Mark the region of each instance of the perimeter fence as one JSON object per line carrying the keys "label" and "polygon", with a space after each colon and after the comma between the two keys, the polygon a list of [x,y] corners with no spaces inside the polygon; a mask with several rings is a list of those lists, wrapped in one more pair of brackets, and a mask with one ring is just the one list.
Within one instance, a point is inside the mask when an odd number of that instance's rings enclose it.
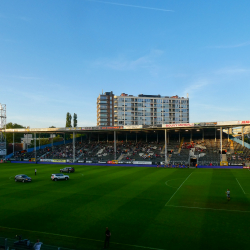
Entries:
{"label": "perimeter fence", "polygon": [[[33,247],[35,243],[36,242],[31,242],[27,239],[20,240],[16,239],[12,239],[8,238],[0,237],[0,250],[23,250],[34,249]],[[41,250],[74,250],[72,249],[62,247],[54,246],[43,244],[41,246]],[[89,250],[87,249],[82,249],[85,250]]]}

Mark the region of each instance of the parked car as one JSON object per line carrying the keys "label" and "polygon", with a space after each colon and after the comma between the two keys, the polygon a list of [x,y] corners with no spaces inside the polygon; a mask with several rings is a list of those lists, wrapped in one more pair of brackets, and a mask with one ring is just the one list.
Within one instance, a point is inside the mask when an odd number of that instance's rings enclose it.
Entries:
{"label": "parked car", "polygon": [[68,180],[69,178],[69,176],[68,175],[64,175],[64,174],[59,173],[57,174],[52,174],[51,176],[51,180],[55,181],[60,180]]}
{"label": "parked car", "polygon": [[17,175],[16,174],[15,179],[16,183],[17,181],[26,182],[31,182],[32,178],[27,176],[28,175],[23,174]]}
{"label": "parked car", "polygon": [[75,171],[74,167],[66,167],[62,169],[60,169],[61,174],[63,172],[71,173]]}

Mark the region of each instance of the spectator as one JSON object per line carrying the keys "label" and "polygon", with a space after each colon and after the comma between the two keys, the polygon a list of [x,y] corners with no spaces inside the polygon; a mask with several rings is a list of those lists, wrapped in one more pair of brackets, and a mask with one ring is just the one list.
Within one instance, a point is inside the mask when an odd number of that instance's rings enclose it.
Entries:
{"label": "spectator", "polygon": [[111,233],[108,228],[107,226],[106,228],[105,237],[104,248],[106,248],[106,246],[109,247],[109,242],[111,234]]}
{"label": "spectator", "polygon": [[38,240],[40,239],[37,239],[37,241],[34,245],[34,247],[33,245],[34,250],[40,250],[41,249],[41,245],[44,244]]}

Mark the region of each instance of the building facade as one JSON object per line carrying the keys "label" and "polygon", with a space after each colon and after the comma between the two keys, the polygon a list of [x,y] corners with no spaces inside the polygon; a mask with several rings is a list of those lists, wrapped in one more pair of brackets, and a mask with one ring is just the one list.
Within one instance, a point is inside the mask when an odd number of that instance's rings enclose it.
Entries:
{"label": "building facade", "polygon": [[[155,125],[166,124],[185,123],[189,123],[189,98],[175,96],[145,95],[141,94],[137,96],[134,96],[123,93],[119,96],[115,96],[112,92],[107,92],[103,95],[99,95],[97,102],[97,126],[106,126],[141,125]],[[112,98],[112,103],[109,101],[110,99],[102,97],[107,93],[112,93]],[[105,104],[104,99],[106,102]]]}
{"label": "building facade", "polygon": [[97,126],[113,126],[114,124],[114,95],[112,91],[110,92],[106,92],[99,95],[97,99]]}

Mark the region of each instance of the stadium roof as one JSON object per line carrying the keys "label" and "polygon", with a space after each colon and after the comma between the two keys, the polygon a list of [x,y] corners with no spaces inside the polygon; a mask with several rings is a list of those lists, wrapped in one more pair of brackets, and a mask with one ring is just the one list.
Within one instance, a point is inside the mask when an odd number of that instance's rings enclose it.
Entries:
{"label": "stadium roof", "polygon": [[[243,121],[236,121],[214,122],[206,122],[192,123],[172,124],[150,125],[139,125],[117,126],[101,126],[85,127],[65,128],[67,127],[57,128],[27,128],[19,129],[21,128],[15,129],[2,129],[2,132],[11,133],[60,133],[85,132],[90,131],[95,132],[106,131],[129,130],[141,130],[139,131],[146,130],[161,130],[166,129],[170,130],[177,129],[190,129],[190,130],[194,129],[217,128],[230,128],[244,126],[250,126],[250,120]],[[0,131],[1,133],[1,128]]]}

